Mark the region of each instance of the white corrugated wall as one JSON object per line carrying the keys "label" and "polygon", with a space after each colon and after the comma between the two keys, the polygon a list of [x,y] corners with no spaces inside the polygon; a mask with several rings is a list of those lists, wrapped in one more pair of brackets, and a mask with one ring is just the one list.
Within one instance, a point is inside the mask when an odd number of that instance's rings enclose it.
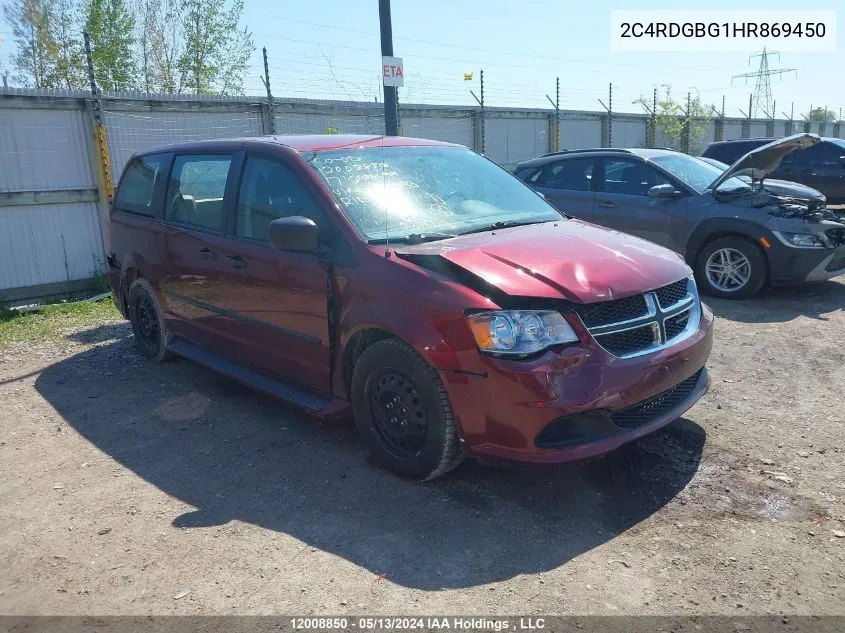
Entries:
{"label": "white corrugated wall", "polygon": [[0,206],[0,295],[12,295],[15,289],[91,278],[102,272],[103,254],[101,228],[97,202],[62,202],[43,204],[15,204],[17,192],[60,192],[64,190],[90,190],[96,187],[92,170],[90,126],[82,108],[47,109],[43,107],[0,107],[0,193],[8,194],[8,200]]}

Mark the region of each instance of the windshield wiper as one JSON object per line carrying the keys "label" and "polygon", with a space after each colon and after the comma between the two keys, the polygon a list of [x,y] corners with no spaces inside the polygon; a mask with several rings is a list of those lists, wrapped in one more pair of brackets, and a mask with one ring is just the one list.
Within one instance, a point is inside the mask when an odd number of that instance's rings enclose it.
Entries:
{"label": "windshield wiper", "polygon": [[511,220],[499,221],[486,226],[478,227],[465,231],[461,232],[460,235],[463,235],[488,231],[498,229],[529,225],[548,222],[549,220],[539,219],[541,220],[517,221]]}
{"label": "windshield wiper", "polygon": [[371,245],[380,245],[392,243],[402,243],[412,245],[457,237],[456,234],[441,232],[429,232],[425,233],[414,233],[403,237],[385,238],[370,239],[367,243]]}

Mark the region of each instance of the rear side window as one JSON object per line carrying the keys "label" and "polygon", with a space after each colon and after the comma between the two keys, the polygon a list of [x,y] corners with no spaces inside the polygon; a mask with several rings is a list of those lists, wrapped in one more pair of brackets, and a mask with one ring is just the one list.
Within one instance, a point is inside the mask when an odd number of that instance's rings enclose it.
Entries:
{"label": "rear side window", "polygon": [[320,205],[308,191],[294,171],[278,161],[251,156],[246,161],[239,194],[236,216],[235,235],[264,242],[269,242],[269,226],[271,221],[280,217],[303,216],[312,219],[320,229],[321,243],[330,244],[334,227]]}
{"label": "rear side window", "polygon": [[175,157],[166,194],[165,218],[171,222],[222,231],[223,223],[223,202],[232,155],[187,155]]}
{"label": "rear side window", "polygon": [[116,207],[138,213],[151,216],[155,215],[152,205],[156,186],[160,182],[167,164],[168,154],[163,154],[135,157],[126,169],[120,184],[115,203]]}
{"label": "rear side window", "polygon": [[545,167],[535,180],[536,185],[558,189],[578,191],[590,191],[595,158],[574,158],[551,163]]}

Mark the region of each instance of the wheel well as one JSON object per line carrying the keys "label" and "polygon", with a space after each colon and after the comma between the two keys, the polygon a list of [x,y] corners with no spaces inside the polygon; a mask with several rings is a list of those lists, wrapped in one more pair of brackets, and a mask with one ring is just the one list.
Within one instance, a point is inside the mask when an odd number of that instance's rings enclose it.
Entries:
{"label": "wheel well", "polygon": [[763,257],[765,269],[764,274],[767,281],[769,273],[769,265],[768,258],[763,248],[753,239],[745,234],[732,231],[722,231],[709,234],[707,237],[695,251],[692,256],[688,264],[695,270],[698,258],[703,250],[710,244],[715,241],[722,238],[729,237],[743,240],[758,250]]}
{"label": "wheel well", "polygon": [[343,373],[344,381],[348,396],[351,387],[351,383],[354,367],[364,350],[378,341],[397,337],[390,332],[376,328],[368,328],[357,333],[352,337],[344,349],[343,368]]}
{"label": "wheel well", "polygon": [[733,231],[720,231],[708,234],[706,238],[701,241],[698,247],[688,253],[688,264],[694,267],[701,252],[711,243],[721,238],[730,237],[744,240],[757,248],[761,253],[765,254],[758,243],[752,238],[745,234]]}
{"label": "wheel well", "polygon": [[128,268],[125,272],[123,278],[123,282],[120,289],[121,295],[121,300],[125,314],[129,314],[128,307],[128,294],[133,282],[141,276],[135,268]]}

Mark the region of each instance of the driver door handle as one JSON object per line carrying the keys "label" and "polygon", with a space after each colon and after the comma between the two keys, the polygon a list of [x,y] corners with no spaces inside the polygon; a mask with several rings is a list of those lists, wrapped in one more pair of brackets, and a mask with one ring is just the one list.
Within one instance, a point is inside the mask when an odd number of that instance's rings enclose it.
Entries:
{"label": "driver door handle", "polygon": [[597,201],[598,206],[605,208],[616,208],[617,204],[613,202],[605,200],[599,200],[601,201]]}
{"label": "driver door handle", "polygon": [[200,253],[200,258],[204,260],[216,260],[217,254],[209,249],[207,248],[203,248],[199,251]]}

